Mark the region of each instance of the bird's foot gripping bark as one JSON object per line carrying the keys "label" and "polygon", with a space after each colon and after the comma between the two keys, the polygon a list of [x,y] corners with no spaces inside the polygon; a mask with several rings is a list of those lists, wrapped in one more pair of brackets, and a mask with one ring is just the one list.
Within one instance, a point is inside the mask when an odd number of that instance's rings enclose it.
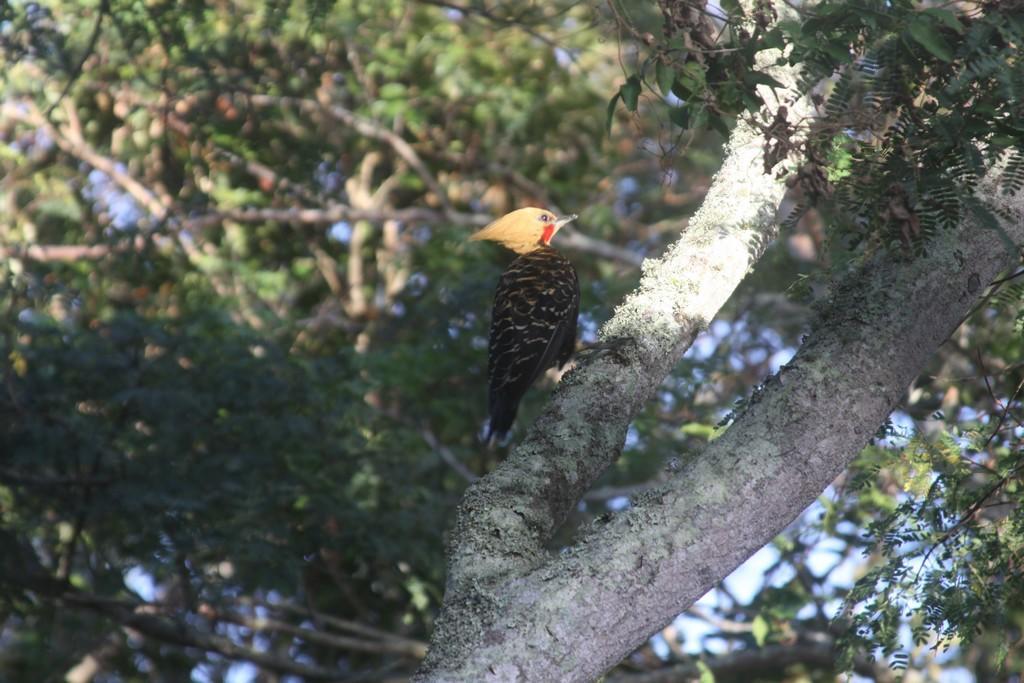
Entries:
{"label": "bird's foot gripping bark", "polygon": [[578,359],[583,363],[587,363],[611,353],[621,360],[626,360],[622,354],[627,347],[635,347],[637,344],[637,339],[629,336],[622,337],[612,337],[593,344],[586,345],[575,354]]}

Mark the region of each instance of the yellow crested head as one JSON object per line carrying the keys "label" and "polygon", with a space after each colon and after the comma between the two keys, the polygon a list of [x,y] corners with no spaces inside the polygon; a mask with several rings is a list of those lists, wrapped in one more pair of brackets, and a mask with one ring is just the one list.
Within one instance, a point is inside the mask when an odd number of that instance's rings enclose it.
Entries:
{"label": "yellow crested head", "polygon": [[551,211],[533,207],[527,207],[509,213],[491,223],[468,238],[472,240],[485,240],[494,241],[519,254],[523,254],[548,245],[555,234],[563,225],[575,219],[576,215],[558,217]]}

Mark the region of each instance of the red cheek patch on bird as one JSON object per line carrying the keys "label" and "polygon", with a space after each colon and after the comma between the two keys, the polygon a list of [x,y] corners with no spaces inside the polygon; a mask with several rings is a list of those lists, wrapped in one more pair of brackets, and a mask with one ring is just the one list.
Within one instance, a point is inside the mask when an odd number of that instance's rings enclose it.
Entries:
{"label": "red cheek patch on bird", "polygon": [[543,231],[540,242],[545,245],[549,245],[552,238],[556,230],[555,225],[553,224],[546,224],[543,229]]}

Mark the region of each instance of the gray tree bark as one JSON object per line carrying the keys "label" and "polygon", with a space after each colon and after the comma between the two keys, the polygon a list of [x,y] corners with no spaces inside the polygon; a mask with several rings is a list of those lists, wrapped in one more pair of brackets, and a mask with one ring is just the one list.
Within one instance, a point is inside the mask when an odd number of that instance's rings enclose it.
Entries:
{"label": "gray tree bark", "polygon": [[[636,343],[586,363],[566,376],[541,417],[504,463],[469,488],[459,509],[450,542],[447,590],[430,649],[416,681],[590,681],[596,679],[694,602],[796,518],[850,462],[899,402],[909,383],[982,295],[985,285],[1020,259],[997,234],[970,221],[929,241],[926,256],[913,258],[882,254],[836,283],[814,330],[793,360],[758,392],[735,423],[667,483],[633,499],[629,510],[587,528],[573,546],[555,554],[544,546],[593,482],[619,456],[630,421],[754,264],[774,235],[774,213],[784,187],[761,172],[758,132],[740,125],[733,136],[726,162],[686,233],[661,261],[646,263],[641,284],[602,330],[605,337],[629,337]],[[1016,246],[1024,244],[1024,201],[998,193],[996,171],[983,184],[978,197],[1001,216],[1005,232]]]}

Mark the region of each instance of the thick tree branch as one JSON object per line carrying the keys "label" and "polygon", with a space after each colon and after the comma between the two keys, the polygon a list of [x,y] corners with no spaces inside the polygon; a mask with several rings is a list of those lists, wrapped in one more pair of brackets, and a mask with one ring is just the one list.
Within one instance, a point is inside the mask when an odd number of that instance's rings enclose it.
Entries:
{"label": "thick tree branch", "polygon": [[[661,261],[646,261],[640,287],[617,311],[602,331],[604,338],[628,338],[637,342],[625,360],[612,354],[600,356],[565,377],[548,410],[517,448],[511,458],[469,490],[457,520],[457,534],[450,558],[450,590],[459,590],[459,582],[486,581],[530,566],[543,558],[543,546],[574,504],[620,452],[629,422],[697,335],[708,324],[767,246],[774,234],[773,206],[782,195],[782,185],[761,174],[754,162],[761,148],[755,133],[735,134],[729,158],[711,189],[704,207],[691,221],[686,233]],[[745,187],[745,193],[737,193],[736,186]],[[493,542],[499,532],[502,543]]]}
{"label": "thick tree branch", "polygon": [[[554,557],[545,546],[580,498],[620,452],[627,427],[700,330],[708,324],[774,236],[774,217],[784,186],[763,173],[761,138],[753,126],[742,124],[733,131],[725,163],[685,234],[661,261],[645,263],[641,284],[602,330],[603,338],[629,338],[633,345],[595,359],[566,376],[544,412],[506,462],[468,489],[451,534],[446,598],[419,681],[589,681],[598,677],[686,608],[799,515],[846,466],[898,402],[908,384],[979,296],[982,285],[1018,260],[996,236],[970,223],[935,238],[926,257],[909,262],[880,256],[838,285],[813,338],[790,364],[754,398],[741,419],[669,482],[635,498],[631,509],[588,531],[578,544]],[[991,207],[1016,218],[1004,228],[1018,244],[1024,242],[1021,206],[1004,202]],[[792,121],[809,118],[807,102],[785,102]],[[771,75],[792,85],[796,74],[778,68]],[[980,199],[999,203],[992,179]]]}
{"label": "thick tree branch", "polygon": [[[601,331],[604,338],[628,338],[634,343],[615,353],[594,358],[566,376],[545,411],[507,461],[469,488],[457,515],[449,551],[448,580],[444,606],[420,680],[479,680],[484,670],[510,662],[488,646],[486,640],[507,623],[502,616],[505,606],[497,596],[511,585],[555,565],[544,545],[595,480],[619,455],[630,422],[699,333],[710,322],[775,235],[774,213],[785,191],[783,183],[763,173],[760,131],[744,121],[733,131],[724,164],[685,233],[661,260],[645,262],[640,285]],[[618,653],[613,661],[601,656],[577,672],[575,680],[591,679],[619,660],[624,653]],[[528,673],[517,664],[512,667],[530,680],[552,680],[555,676],[546,663]],[[799,118],[810,112],[807,102],[789,102],[790,110]],[[514,632],[503,630],[492,645],[500,647]],[[555,599],[559,604],[576,589],[560,587],[569,592]],[[494,680],[515,679],[511,669]],[[777,73],[776,78],[793,81],[793,74]],[[645,624],[643,636],[654,629]]]}
{"label": "thick tree branch", "polygon": [[735,133],[727,159],[698,214],[694,216],[687,231],[660,261],[645,261],[641,283],[602,330],[603,338],[628,338],[635,343],[618,354],[599,356],[566,376],[548,408],[507,461],[469,490],[456,520],[456,535],[450,552],[448,589],[458,592],[461,584],[497,578],[529,569],[544,558],[543,545],[586,490],[619,454],[628,424],[697,335],[709,323],[774,236],[774,207],[782,195],[784,186],[759,171],[760,144],[756,132],[742,125]]}
{"label": "thick tree branch", "polygon": [[[575,468],[561,458],[575,444],[604,446],[575,421],[577,415],[589,416],[599,435],[614,417],[587,403],[563,405],[587,381],[601,386],[607,405],[631,398],[606,381],[609,376],[620,385],[640,376],[659,346],[642,340],[637,355],[593,365],[572,378],[512,460],[479,483],[504,484],[485,498],[471,489],[455,532],[448,613],[458,615],[458,623],[442,619],[435,642],[420,680],[593,680],[681,612],[791,522],[842,471],[899,402],[907,386],[982,293],[983,285],[1020,260],[995,233],[970,221],[931,239],[927,255],[912,260],[882,254],[837,284],[814,333],[792,361],[758,393],[736,423],[681,470],[674,480],[634,499],[631,510],[591,529],[576,546],[553,558],[531,545],[567,499],[577,500],[579,483],[594,457],[577,449]],[[1024,245],[1024,196],[997,193],[997,173],[992,172],[977,194],[1003,221],[1003,229],[1016,245]],[[542,465],[544,457],[561,459],[562,473]],[[469,546],[480,554],[480,567],[461,553]],[[655,308],[653,331],[669,326]],[[645,315],[637,297],[636,319]]]}

